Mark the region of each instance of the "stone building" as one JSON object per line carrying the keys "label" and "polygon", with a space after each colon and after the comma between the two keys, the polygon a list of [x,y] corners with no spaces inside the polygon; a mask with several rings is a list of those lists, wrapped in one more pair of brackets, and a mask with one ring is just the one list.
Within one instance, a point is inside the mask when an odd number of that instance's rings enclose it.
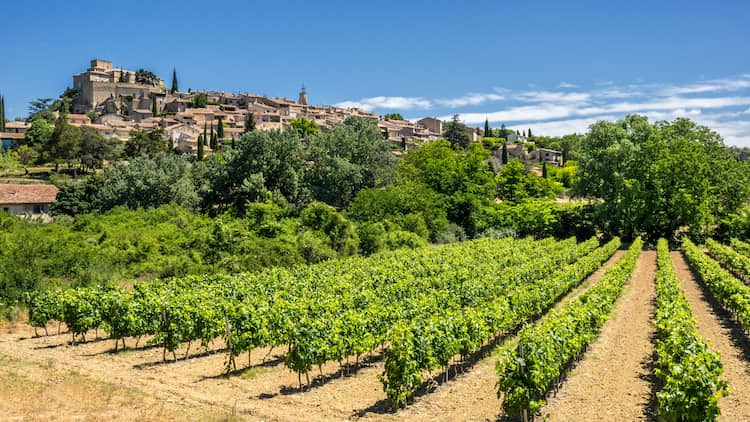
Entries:
{"label": "stone building", "polygon": [[94,59],[86,71],[73,76],[73,86],[79,93],[73,103],[73,113],[86,114],[109,99],[113,99],[117,104],[122,99],[131,102],[135,99],[151,98],[152,94],[161,93],[165,91],[163,80],[157,78],[149,83],[140,82],[136,81],[136,72],[128,70],[113,68],[112,63],[104,60]]}

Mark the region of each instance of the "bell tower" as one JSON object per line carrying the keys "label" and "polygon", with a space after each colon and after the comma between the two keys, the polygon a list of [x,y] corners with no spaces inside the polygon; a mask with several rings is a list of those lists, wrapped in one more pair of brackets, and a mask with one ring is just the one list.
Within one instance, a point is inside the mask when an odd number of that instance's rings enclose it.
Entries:
{"label": "bell tower", "polygon": [[307,94],[305,87],[303,83],[301,90],[299,94],[298,103],[302,105],[308,105]]}

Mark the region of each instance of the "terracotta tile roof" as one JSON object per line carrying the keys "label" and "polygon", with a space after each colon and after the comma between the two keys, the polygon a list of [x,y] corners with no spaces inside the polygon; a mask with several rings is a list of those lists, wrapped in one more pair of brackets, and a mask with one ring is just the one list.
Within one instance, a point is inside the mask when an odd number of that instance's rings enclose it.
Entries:
{"label": "terracotta tile roof", "polygon": [[17,140],[21,140],[25,139],[25,135],[22,133],[18,133],[0,132],[0,139],[6,139],[11,140],[9,139]]}
{"label": "terracotta tile roof", "polygon": [[34,184],[36,185],[6,184],[0,183],[0,205],[36,204],[47,204],[55,202],[59,189],[52,185]]}

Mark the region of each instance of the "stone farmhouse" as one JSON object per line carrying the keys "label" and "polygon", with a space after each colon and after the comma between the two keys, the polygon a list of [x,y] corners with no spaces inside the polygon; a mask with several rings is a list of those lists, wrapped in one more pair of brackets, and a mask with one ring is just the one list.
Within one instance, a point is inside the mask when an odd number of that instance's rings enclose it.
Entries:
{"label": "stone farmhouse", "polygon": [[39,184],[12,184],[0,183],[0,210],[21,216],[30,216],[36,218],[44,218],[48,217],[49,207],[56,199],[59,189],[53,185]]}

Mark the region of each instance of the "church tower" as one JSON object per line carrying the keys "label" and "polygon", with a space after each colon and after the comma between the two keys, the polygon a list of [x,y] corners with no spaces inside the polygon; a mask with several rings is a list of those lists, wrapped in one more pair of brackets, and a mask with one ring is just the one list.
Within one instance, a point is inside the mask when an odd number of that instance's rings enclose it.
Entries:
{"label": "church tower", "polygon": [[302,105],[308,105],[306,89],[303,83],[301,90],[301,92],[299,94],[298,103]]}

